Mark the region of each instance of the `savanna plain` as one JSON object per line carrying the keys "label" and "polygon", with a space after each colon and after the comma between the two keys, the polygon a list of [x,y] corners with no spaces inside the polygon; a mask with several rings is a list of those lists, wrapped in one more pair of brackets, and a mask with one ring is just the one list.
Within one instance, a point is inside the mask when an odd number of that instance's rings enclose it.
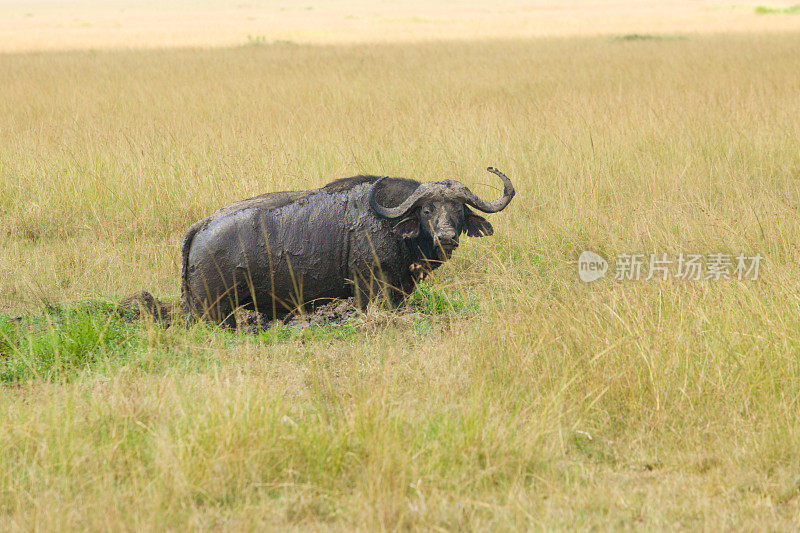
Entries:
{"label": "savanna plain", "polygon": [[[336,45],[257,42],[232,48],[25,52],[0,56],[0,529],[288,529],[550,529],[569,528],[790,530],[800,525],[800,188],[800,33],[726,35],[652,35]],[[487,165],[498,166],[514,181],[518,195],[504,212],[490,216],[495,236],[468,239],[398,313],[375,307],[340,324],[300,328],[281,325],[253,334],[201,324],[163,328],[150,320],[129,321],[113,312],[113,301],[142,288],[169,302],[179,298],[179,240],[187,226],[229,202],[271,191],[309,188],[358,173],[461,180],[484,198],[499,194]],[[579,281],[576,261],[585,248],[611,259],[620,254],[758,253],[765,257],[757,280]]]}

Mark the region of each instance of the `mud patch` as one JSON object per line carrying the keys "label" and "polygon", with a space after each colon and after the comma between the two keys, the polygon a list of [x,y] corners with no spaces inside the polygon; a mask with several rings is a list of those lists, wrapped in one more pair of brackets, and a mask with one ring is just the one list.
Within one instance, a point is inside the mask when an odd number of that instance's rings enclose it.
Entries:
{"label": "mud patch", "polygon": [[[335,324],[359,315],[361,311],[355,306],[353,297],[345,299],[334,300],[315,308],[312,312],[299,316],[290,316],[283,320],[272,321],[265,315],[249,309],[240,308],[234,311],[237,329],[254,334],[271,327],[275,324],[285,324],[291,327],[304,327],[312,325],[326,325]],[[177,303],[164,302],[156,298],[147,291],[140,291],[130,295],[119,302],[116,307],[115,312],[124,319],[130,321],[140,320],[146,317],[166,328],[183,322],[181,311]]]}
{"label": "mud patch", "polygon": [[166,328],[172,324],[176,315],[176,311],[173,306],[159,300],[146,291],[139,291],[121,300],[117,307],[117,313],[124,319],[132,321],[138,320],[145,316],[149,317]]}
{"label": "mud patch", "polygon": [[264,329],[267,329],[271,327],[272,323],[267,316],[250,309],[239,308],[234,311],[236,326],[239,330],[255,334]]}
{"label": "mud patch", "polygon": [[269,328],[276,324],[284,324],[294,328],[301,328],[309,326],[316,326],[336,324],[361,313],[354,303],[353,297],[345,299],[337,299],[316,307],[313,311],[302,315],[290,315],[282,320],[270,320],[266,315],[247,309],[240,308],[235,311],[236,324],[238,329],[253,333]]}
{"label": "mud patch", "polygon": [[361,312],[354,303],[354,299],[352,297],[345,299],[338,299],[317,307],[310,313],[303,316],[296,316],[292,317],[286,321],[287,325],[295,327],[304,327],[310,325],[328,325],[338,323],[361,314]]}

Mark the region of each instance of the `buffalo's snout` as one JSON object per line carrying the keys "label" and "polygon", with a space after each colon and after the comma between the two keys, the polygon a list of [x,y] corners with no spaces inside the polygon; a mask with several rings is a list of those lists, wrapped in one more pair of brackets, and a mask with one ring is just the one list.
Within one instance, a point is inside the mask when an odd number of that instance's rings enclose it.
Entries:
{"label": "buffalo's snout", "polygon": [[434,243],[436,250],[436,254],[439,260],[445,261],[450,259],[454,250],[459,246],[457,235],[455,232],[444,231],[436,234],[434,238]]}
{"label": "buffalo's snout", "polygon": [[444,231],[436,234],[434,238],[434,243],[436,246],[440,246],[447,249],[453,249],[458,247],[458,241],[456,233],[453,231]]}

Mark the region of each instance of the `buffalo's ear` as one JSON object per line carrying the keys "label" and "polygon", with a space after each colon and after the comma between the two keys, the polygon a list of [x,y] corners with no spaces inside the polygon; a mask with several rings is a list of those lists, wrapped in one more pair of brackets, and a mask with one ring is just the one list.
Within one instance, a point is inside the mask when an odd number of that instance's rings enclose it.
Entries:
{"label": "buffalo's ear", "polygon": [[493,234],[493,227],[486,219],[476,214],[469,209],[465,207],[466,214],[464,228],[464,232],[470,237],[478,237],[489,236]]}
{"label": "buffalo's ear", "polygon": [[417,218],[414,217],[401,220],[394,228],[394,233],[405,239],[412,239],[417,237],[420,232],[420,224]]}

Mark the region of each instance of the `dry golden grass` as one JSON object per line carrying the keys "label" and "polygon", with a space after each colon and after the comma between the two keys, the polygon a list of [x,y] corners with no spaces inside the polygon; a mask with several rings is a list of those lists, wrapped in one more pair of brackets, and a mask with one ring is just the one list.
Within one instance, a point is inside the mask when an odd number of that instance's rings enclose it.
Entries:
{"label": "dry golden grass", "polygon": [[[315,529],[494,528],[794,529],[800,521],[800,331],[797,205],[800,198],[800,35],[642,40],[589,39],[325,47],[276,45],[213,50],[42,53],[0,56],[0,304],[6,313],[37,313],[44,301],[57,304],[93,297],[113,299],[143,287],[167,299],[178,295],[178,241],[188,224],[230,201],[272,190],[306,188],[360,172],[462,180],[483,195],[494,196],[496,183],[481,169],[495,164],[514,179],[519,194],[506,211],[492,217],[495,237],[467,240],[429,285],[429,312],[395,317],[379,311],[346,326],[248,336],[201,326],[190,329],[76,321],[67,337],[23,337],[13,350],[4,344],[0,420],[0,523],[10,529],[308,528]],[[758,282],[579,282],[574,261],[585,247],[610,256],[633,252],[759,252],[767,258]],[[450,310],[433,305],[444,296],[458,303]],[[4,318],[2,333],[20,329]]]}

